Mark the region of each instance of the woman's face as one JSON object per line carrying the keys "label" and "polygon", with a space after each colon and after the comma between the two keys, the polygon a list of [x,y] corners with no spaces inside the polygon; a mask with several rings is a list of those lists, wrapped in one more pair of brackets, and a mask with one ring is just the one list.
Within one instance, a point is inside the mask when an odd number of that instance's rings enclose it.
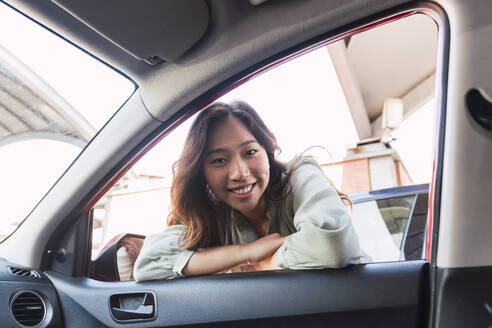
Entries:
{"label": "woman's face", "polygon": [[205,151],[205,157],[203,165],[203,170],[208,186],[217,198],[248,217],[254,218],[259,215],[264,215],[264,207],[263,196],[269,181],[269,164],[266,151],[258,142],[251,132],[237,119],[233,117],[228,117],[216,123],[209,133]]}

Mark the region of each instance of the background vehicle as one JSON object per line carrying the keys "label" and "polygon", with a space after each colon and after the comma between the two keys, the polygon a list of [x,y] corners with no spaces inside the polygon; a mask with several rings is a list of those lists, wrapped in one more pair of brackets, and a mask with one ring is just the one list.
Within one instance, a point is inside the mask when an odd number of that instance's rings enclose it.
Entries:
{"label": "background vehicle", "polygon": [[[32,321],[24,325],[84,327],[116,326],[149,327],[196,325],[231,326],[376,326],[380,327],[409,326],[457,327],[490,325],[491,260],[492,226],[489,220],[492,204],[489,200],[491,167],[490,117],[486,115],[492,88],[489,60],[492,26],[489,1],[440,0],[435,2],[379,1],[267,1],[261,4],[244,1],[192,1],[143,3],[135,1],[122,6],[114,1],[87,1],[83,3],[61,0],[46,1],[4,1],[131,78],[138,87],[117,113],[102,128],[12,235],[0,244],[0,255],[8,260],[1,263],[0,326],[17,327],[12,311],[18,303]],[[417,12],[429,15],[439,27],[438,60],[435,76],[438,108],[433,179],[429,187],[429,206],[425,260],[366,264],[337,270],[260,272],[229,275],[216,275],[162,282],[102,282],[89,278],[91,229],[94,205],[130,168],[139,158],[180,123],[224,92],[267,69],[313,48],[354,35],[358,32],[412,15]],[[22,304],[31,300],[38,302],[27,307]]]}
{"label": "background vehicle", "polygon": [[[363,248],[375,262],[402,260],[417,260],[425,258],[425,230],[427,225],[428,191],[430,187],[426,184],[391,188],[368,192],[363,192],[350,195],[350,199],[352,203],[352,217]],[[384,228],[376,226],[383,231],[379,234],[374,233],[367,225],[377,226],[372,220],[379,221]]]}

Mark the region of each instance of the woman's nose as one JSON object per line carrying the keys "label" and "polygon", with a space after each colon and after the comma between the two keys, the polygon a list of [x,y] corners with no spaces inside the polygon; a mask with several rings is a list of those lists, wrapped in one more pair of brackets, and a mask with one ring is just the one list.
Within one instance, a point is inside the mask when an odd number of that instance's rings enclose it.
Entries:
{"label": "woman's nose", "polygon": [[233,161],[232,161],[230,165],[229,174],[229,178],[232,180],[242,180],[250,175],[250,172],[249,167],[246,162],[242,159],[237,159]]}

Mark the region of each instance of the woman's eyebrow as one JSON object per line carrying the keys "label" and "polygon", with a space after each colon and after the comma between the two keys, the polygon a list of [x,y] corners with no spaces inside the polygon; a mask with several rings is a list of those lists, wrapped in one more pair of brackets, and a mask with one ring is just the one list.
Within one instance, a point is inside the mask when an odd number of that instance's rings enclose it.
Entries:
{"label": "woman's eyebrow", "polygon": [[240,144],[239,147],[242,147],[251,143],[258,143],[258,141],[254,139],[250,140],[248,140]]}
{"label": "woman's eyebrow", "polygon": [[[223,153],[227,152],[227,149],[223,148],[216,148],[211,150],[206,153],[206,157],[207,157],[213,154],[219,153]],[[241,144],[238,145],[238,149],[239,148],[252,143],[257,143],[258,145],[258,141],[254,139],[252,139],[241,143]]]}
{"label": "woman's eyebrow", "polygon": [[206,153],[206,157],[207,157],[213,154],[218,153],[225,153],[226,151],[226,149],[222,148],[216,148],[211,150]]}

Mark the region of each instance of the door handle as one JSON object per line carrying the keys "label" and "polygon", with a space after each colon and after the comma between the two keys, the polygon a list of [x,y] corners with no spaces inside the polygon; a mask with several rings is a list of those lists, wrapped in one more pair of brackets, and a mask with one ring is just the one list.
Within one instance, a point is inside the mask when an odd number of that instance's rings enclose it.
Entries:
{"label": "door handle", "polygon": [[120,320],[126,320],[146,318],[152,318],[154,309],[153,305],[141,305],[135,310],[116,308],[118,307],[113,307],[112,310],[113,315]]}
{"label": "door handle", "polygon": [[137,322],[153,320],[156,316],[156,307],[154,294],[151,292],[143,292],[141,293],[131,293],[115,294],[110,296],[110,308],[113,319],[118,322],[128,322],[136,320]]}

